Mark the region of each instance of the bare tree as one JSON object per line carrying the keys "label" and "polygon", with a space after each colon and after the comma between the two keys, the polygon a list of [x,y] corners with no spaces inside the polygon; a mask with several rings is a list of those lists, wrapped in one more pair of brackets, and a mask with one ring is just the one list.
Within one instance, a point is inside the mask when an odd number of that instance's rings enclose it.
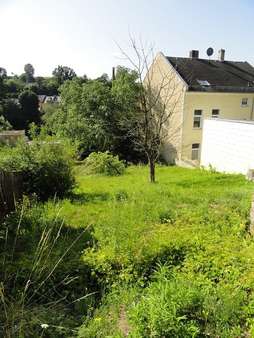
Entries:
{"label": "bare tree", "polygon": [[155,67],[156,60],[152,47],[145,48],[142,42],[137,43],[133,38],[130,37],[132,56],[126,52],[118,45],[122,53],[137,73],[138,79],[140,86],[139,95],[139,101],[137,111],[133,116],[132,125],[130,132],[135,140],[136,147],[145,153],[149,164],[150,176],[150,181],[155,183],[155,164],[159,157],[163,145],[166,140],[173,144],[177,144],[177,138],[179,137],[180,125],[180,119],[175,117],[179,111],[183,89],[183,85],[176,76],[174,69],[169,67],[161,67],[158,62]]}

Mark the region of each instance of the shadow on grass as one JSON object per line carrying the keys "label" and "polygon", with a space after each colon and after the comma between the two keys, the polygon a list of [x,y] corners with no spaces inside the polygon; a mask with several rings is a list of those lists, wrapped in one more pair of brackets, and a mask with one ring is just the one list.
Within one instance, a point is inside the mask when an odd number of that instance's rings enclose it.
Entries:
{"label": "shadow on grass", "polygon": [[78,204],[82,204],[90,202],[100,202],[107,201],[111,199],[111,195],[108,193],[103,192],[99,192],[97,193],[72,193],[69,197],[71,202],[74,203]]}

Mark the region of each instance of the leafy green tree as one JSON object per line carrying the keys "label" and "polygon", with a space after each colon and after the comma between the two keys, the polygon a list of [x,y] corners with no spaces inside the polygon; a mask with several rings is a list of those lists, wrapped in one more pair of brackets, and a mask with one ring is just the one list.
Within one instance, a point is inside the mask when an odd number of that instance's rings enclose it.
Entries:
{"label": "leafy green tree", "polygon": [[37,83],[35,82],[31,83],[27,83],[25,87],[24,88],[25,91],[31,91],[37,94],[39,94],[39,87]]}
{"label": "leafy green tree", "polygon": [[12,129],[12,127],[10,123],[3,117],[5,116],[0,115],[0,132],[3,131]]}
{"label": "leafy green tree", "polygon": [[5,99],[2,105],[2,114],[7,121],[13,126],[13,128],[17,130],[25,128],[24,127],[24,121],[23,117],[21,113],[20,105],[19,104],[16,100],[12,99]]}
{"label": "leafy green tree", "polygon": [[17,98],[20,93],[24,88],[25,84],[24,83],[18,76],[14,76],[14,77],[9,78],[5,80],[6,92],[6,96],[10,98]]}
{"label": "leafy green tree", "polygon": [[5,89],[4,80],[6,79],[7,75],[7,73],[5,69],[1,67],[0,68],[0,102],[3,98],[5,93]]}
{"label": "leafy green tree", "polygon": [[29,63],[25,65],[24,68],[25,73],[26,77],[26,82],[29,83],[33,82],[34,80],[34,67],[30,64]]}
{"label": "leafy green tree", "polygon": [[111,86],[111,80],[109,78],[108,74],[104,73],[99,77],[95,79],[97,80],[95,81],[98,81],[106,85]]}
{"label": "leafy green tree", "polygon": [[41,114],[38,108],[39,108],[38,96],[33,92],[29,90],[24,90],[19,96],[19,101],[21,109],[22,119],[24,124],[24,128],[27,129],[29,124],[33,122],[37,124],[39,124],[41,120],[40,115]]}
{"label": "leafy green tree", "polygon": [[119,67],[116,78],[112,83],[106,76],[95,80],[89,80],[84,82],[83,79],[77,78],[65,82],[60,88],[61,96],[61,101],[60,108],[55,113],[45,114],[44,119],[49,132],[70,138],[76,144],[82,157],[86,156],[93,151],[104,151],[108,150],[115,154],[119,155],[121,159],[134,162],[142,161],[145,158],[134,148],[133,138],[129,137],[128,130],[130,123],[133,119],[132,116],[136,113],[138,105],[138,94],[139,86],[136,81],[137,77],[136,73],[125,68]]}
{"label": "leafy green tree", "polygon": [[75,71],[71,68],[66,66],[59,65],[53,70],[52,74],[57,80],[59,84],[59,85],[64,83],[67,80],[72,80],[76,75]]}
{"label": "leafy green tree", "polygon": [[37,93],[41,95],[47,95],[49,96],[58,95],[58,92],[59,84],[56,78],[52,77],[36,77],[35,80],[36,85],[37,83],[38,89]]}
{"label": "leafy green tree", "polygon": [[138,82],[137,83],[138,76],[136,72],[127,68],[119,66],[117,69],[115,80],[112,81],[112,87],[111,91],[114,101],[114,118],[111,124],[111,133],[114,137],[113,152],[119,154],[120,157],[135,163],[140,162],[145,162],[146,158],[142,152],[136,146],[136,139],[132,132],[135,127],[134,122],[139,110],[139,96],[140,86]]}
{"label": "leafy green tree", "polygon": [[27,77],[25,73],[24,73],[20,75],[19,78],[21,82],[26,83],[27,83]]}
{"label": "leafy green tree", "polygon": [[66,81],[61,88],[61,101],[60,108],[53,114],[46,114],[44,117],[45,124],[49,132],[68,138],[75,144],[81,157],[87,156],[90,152],[98,150],[107,150],[107,139],[102,117],[107,115],[108,95],[108,88],[104,93],[104,84],[97,82],[82,83],[82,79],[75,78],[71,81]]}

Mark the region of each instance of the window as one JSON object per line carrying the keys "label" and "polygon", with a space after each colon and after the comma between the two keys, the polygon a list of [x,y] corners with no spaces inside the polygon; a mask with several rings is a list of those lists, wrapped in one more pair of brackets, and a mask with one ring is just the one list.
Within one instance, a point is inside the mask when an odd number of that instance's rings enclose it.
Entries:
{"label": "window", "polygon": [[209,87],[210,85],[210,83],[206,80],[197,80],[197,81],[201,86],[205,87]]}
{"label": "window", "polygon": [[200,145],[199,143],[196,143],[192,144],[192,150],[191,159],[194,160],[198,160],[199,158],[199,151]]}
{"label": "window", "polygon": [[241,106],[244,107],[248,106],[248,98],[242,98]]}
{"label": "window", "polygon": [[212,112],[212,118],[218,118],[219,117],[219,113],[220,113],[219,109],[213,109]]}
{"label": "window", "polygon": [[193,128],[201,128],[202,111],[203,110],[195,110],[194,113]]}

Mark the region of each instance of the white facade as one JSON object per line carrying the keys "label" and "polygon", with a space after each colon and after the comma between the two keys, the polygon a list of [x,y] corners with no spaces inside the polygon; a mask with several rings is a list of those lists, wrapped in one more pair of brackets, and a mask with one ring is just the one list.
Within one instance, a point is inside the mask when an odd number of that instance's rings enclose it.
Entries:
{"label": "white facade", "polygon": [[254,170],[254,121],[227,120],[219,119],[204,119],[203,129],[201,155],[201,166],[208,167],[210,165],[218,171],[229,173],[240,173],[247,175],[249,171]]}

